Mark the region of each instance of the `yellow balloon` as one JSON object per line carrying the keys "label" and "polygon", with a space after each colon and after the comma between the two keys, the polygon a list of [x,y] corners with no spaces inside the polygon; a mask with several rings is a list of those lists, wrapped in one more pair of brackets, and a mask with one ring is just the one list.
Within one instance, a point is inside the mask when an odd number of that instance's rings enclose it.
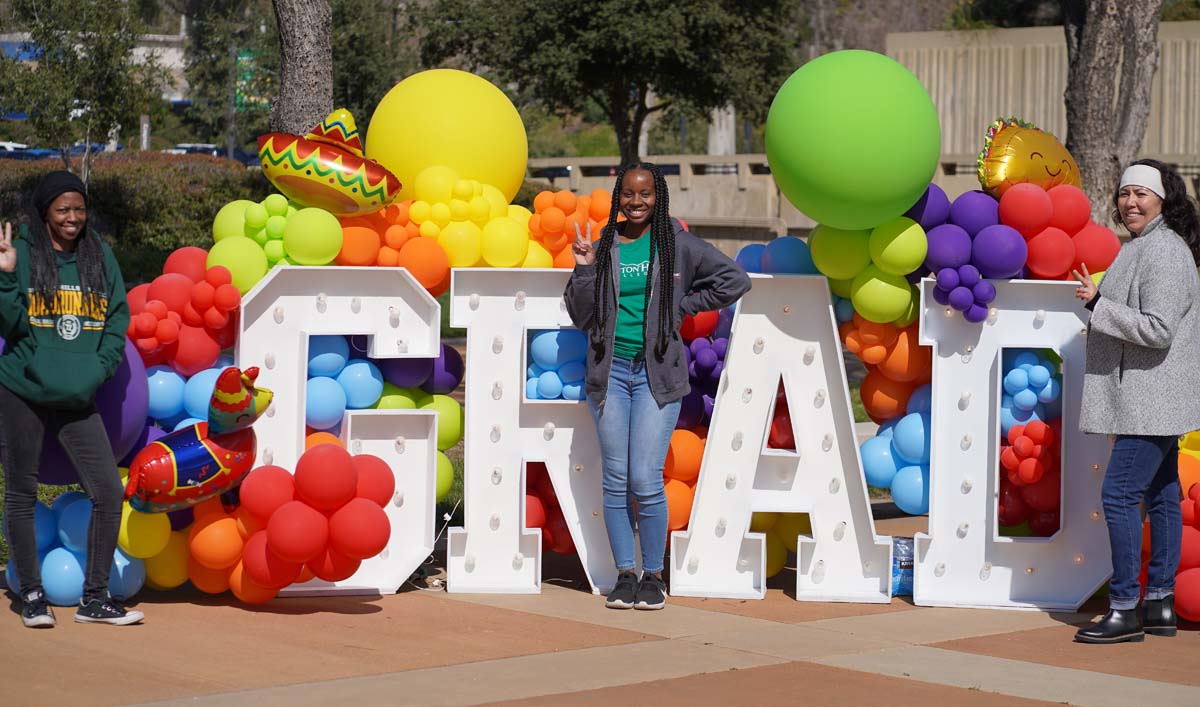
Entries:
{"label": "yellow balloon", "polygon": [[120,548],[133,557],[145,559],[156,556],[166,548],[171,535],[170,522],[165,513],[143,513],[135,510],[127,503],[123,503],[119,530],[118,541]]}
{"label": "yellow balloon", "polygon": [[438,243],[446,253],[451,267],[472,267],[480,260],[482,252],[482,233],[479,227],[471,221],[452,222],[442,229],[438,238]]}
{"label": "yellow balloon", "polygon": [[421,236],[432,238],[438,238],[441,233],[441,229],[433,220],[428,220],[420,224],[419,231]]}
{"label": "yellow balloon", "polygon": [[752,514],[751,523],[749,528],[751,532],[766,532],[772,529],[776,524],[778,520],[779,514],[775,512],[760,512]]}
{"label": "yellow balloon", "polygon": [[507,207],[506,215],[516,221],[524,227],[527,227],[529,219],[532,217],[532,213],[526,207],[516,204],[512,204]]}
{"label": "yellow balloon", "polygon": [[507,214],[508,200],[497,188],[489,184],[482,184],[482,196],[490,203],[490,217],[495,218],[502,217]]}
{"label": "yellow balloon", "polygon": [[778,535],[786,549],[791,552],[797,552],[797,540],[799,535],[811,535],[812,531],[809,516],[805,513],[780,513],[772,532]]}
{"label": "yellow balloon", "polygon": [[468,215],[470,220],[481,226],[485,224],[491,216],[491,212],[492,208],[491,203],[488,199],[481,195],[472,198],[469,203],[468,208]]}
{"label": "yellow balloon", "polygon": [[431,204],[427,201],[421,200],[417,200],[410,205],[409,212],[409,216],[411,221],[419,225],[430,219],[432,214],[432,209]]}
{"label": "yellow balloon", "polygon": [[1107,271],[1099,271],[1091,274],[1091,278],[1096,286],[1098,287]]}
{"label": "yellow balloon", "polygon": [[501,216],[490,220],[483,229],[482,256],[485,262],[492,267],[507,268],[519,266],[528,254],[529,236],[527,228],[507,216]]}
{"label": "yellow balloon", "polygon": [[766,533],[765,539],[766,553],[765,573],[767,577],[772,577],[781,572],[786,564],[788,552],[784,542],[774,531]]}
{"label": "yellow balloon", "polygon": [[469,216],[469,205],[467,201],[459,198],[454,198],[449,203],[450,214],[451,220],[458,221],[468,220]]}
{"label": "yellow balloon", "polygon": [[367,134],[367,156],[379,162],[405,184],[396,201],[414,198],[413,179],[423,169],[431,165],[447,165],[466,178],[475,179],[496,186],[507,200],[515,196],[525,177],[528,148],[524,125],[515,107],[499,88],[479,76],[452,69],[435,69],[410,76],[391,89],[380,102],[370,121]]}
{"label": "yellow balloon", "polygon": [[535,240],[529,240],[527,255],[521,267],[526,268],[553,268],[553,257],[547,249]]}
{"label": "yellow balloon", "polygon": [[1200,452],[1200,432],[1194,431],[1181,436],[1179,443],[1179,447],[1181,451],[1197,453]]}
{"label": "yellow balloon", "polygon": [[431,220],[440,227],[443,228],[450,223],[452,214],[449,206],[445,203],[433,203],[431,209]]}
{"label": "yellow balloon", "polygon": [[190,555],[188,547],[188,530],[183,530],[170,533],[168,541],[163,551],[152,557],[144,559],[147,578],[147,583],[157,590],[169,590],[180,586],[188,581],[188,560]]}
{"label": "yellow balloon", "polygon": [[454,185],[460,180],[459,174],[449,167],[440,164],[427,167],[420,171],[414,179],[413,190],[417,199],[431,203],[448,202],[452,197]]}
{"label": "yellow balloon", "polygon": [[475,180],[461,179],[454,183],[452,194],[454,198],[459,200],[468,201],[475,196]]}

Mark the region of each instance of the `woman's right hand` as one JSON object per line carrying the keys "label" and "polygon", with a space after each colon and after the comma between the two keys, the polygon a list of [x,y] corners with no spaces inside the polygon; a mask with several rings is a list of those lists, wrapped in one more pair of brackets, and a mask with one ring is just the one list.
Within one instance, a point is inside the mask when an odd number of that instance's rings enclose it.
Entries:
{"label": "woman's right hand", "polygon": [[12,224],[6,222],[0,230],[0,272],[15,272],[17,264],[17,254],[16,249],[13,245],[13,235]]}
{"label": "woman's right hand", "polygon": [[574,228],[575,228],[576,238],[572,245],[572,251],[576,265],[594,265],[596,257],[594,249],[592,245],[592,228],[590,222],[587,226],[586,235],[582,232],[578,223],[575,223]]}

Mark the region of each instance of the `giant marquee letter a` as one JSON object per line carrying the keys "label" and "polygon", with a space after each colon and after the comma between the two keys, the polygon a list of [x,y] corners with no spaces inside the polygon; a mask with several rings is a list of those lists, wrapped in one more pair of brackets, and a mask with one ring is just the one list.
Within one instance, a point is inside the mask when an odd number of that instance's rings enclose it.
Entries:
{"label": "giant marquee letter a", "polygon": [[[689,527],[672,535],[671,593],[679,595],[762,599],[765,592],[765,535],[748,532],[753,511],[809,512],[813,535],[799,538],[796,596],[799,600],[888,602],[891,588],[891,539],[876,536],[856,441],[843,360],[826,280],[816,276],[755,276],[752,289],[739,303],[709,431]],[[796,452],[765,448],[776,390],[782,376],[795,436]]]}

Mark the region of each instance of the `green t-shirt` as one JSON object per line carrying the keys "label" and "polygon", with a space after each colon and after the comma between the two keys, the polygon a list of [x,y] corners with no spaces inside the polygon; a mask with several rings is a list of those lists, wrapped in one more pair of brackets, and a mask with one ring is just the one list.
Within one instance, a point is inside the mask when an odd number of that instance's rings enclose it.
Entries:
{"label": "green t-shirt", "polygon": [[618,243],[620,264],[619,283],[618,313],[615,333],[614,356],[633,361],[644,349],[645,294],[647,281],[650,271],[650,230],[643,236],[629,243]]}

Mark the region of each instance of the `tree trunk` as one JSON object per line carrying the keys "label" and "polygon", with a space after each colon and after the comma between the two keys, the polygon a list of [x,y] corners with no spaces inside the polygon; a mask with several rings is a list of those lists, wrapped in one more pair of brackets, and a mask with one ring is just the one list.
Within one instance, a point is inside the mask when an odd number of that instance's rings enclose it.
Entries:
{"label": "tree trunk", "polygon": [[273,131],[306,134],[333,110],[332,52],[331,45],[331,10],[328,0],[273,0],[280,38],[281,59],[280,94],[270,109],[270,126]]}
{"label": "tree trunk", "polygon": [[614,84],[609,87],[606,107],[617,138],[622,165],[630,164],[640,161],[639,142],[643,126],[650,115],[666,108],[670,102],[660,102],[653,106],[648,106],[648,97],[652,89],[643,83],[633,91],[623,84]]}
{"label": "tree trunk", "polygon": [[226,100],[225,140],[226,146],[226,157],[233,160],[238,142],[237,119],[237,89],[239,76],[238,71],[238,50],[236,42],[231,42],[229,49],[229,56],[231,68]]}
{"label": "tree trunk", "polygon": [[1105,223],[1111,210],[1111,198],[1121,170],[1136,158],[1141,146],[1148,120],[1152,81],[1158,65],[1160,54],[1157,37],[1161,0],[1067,0],[1062,3],[1068,55],[1068,78],[1065,99],[1068,128],[1066,146],[1079,165],[1083,189],[1091,201],[1093,220]]}

